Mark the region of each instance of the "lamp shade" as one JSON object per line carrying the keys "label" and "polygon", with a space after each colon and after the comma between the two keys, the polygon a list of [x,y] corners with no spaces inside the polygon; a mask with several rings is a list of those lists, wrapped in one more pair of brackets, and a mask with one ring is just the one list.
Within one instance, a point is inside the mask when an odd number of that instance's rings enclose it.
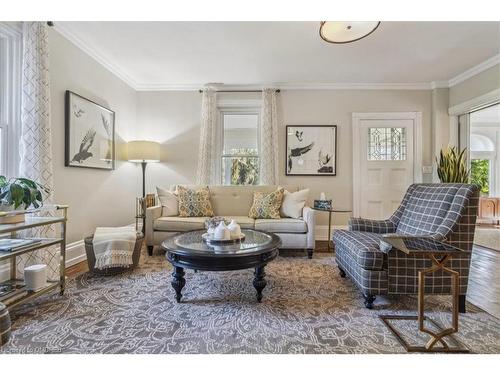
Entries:
{"label": "lamp shade", "polygon": [[158,142],[150,141],[132,141],[127,143],[128,153],[128,161],[133,162],[160,162],[160,145]]}
{"label": "lamp shade", "polygon": [[322,21],[320,27],[320,35],[322,39],[330,43],[341,44],[353,42],[361,39],[369,35],[377,29],[380,23],[379,21],[361,22],[335,21]]}

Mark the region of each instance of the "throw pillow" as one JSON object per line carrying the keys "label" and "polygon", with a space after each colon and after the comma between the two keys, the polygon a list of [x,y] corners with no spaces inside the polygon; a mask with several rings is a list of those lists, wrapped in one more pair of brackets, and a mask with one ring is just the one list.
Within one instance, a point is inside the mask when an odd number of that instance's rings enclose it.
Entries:
{"label": "throw pillow", "polygon": [[163,188],[157,187],[157,193],[160,203],[162,207],[162,216],[178,216],[179,214],[177,193],[168,190]]}
{"label": "throw pillow", "polygon": [[303,190],[292,192],[285,190],[283,200],[280,211],[281,217],[288,217],[297,219],[302,216],[302,211],[304,207],[308,197],[309,193],[309,189],[303,189]]}
{"label": "throw pillow", "polygon": [[280,208],[283,200],[284,188],[278,188],[277,190],[269,194],[267,194],[260,192],[254,192],[252,208],[251,206],[249,213],[249,217],[256,219],[280,219]]}
{"label": "throw pillow", "polygon": [[198,190],[190,189],[182,186],[178,186],[177,191],[178,191],[179,207],[179,216],[184,217],[209,217],[214,216],[214,214],[210,200],[210,193],[208,187],[204,187]]}

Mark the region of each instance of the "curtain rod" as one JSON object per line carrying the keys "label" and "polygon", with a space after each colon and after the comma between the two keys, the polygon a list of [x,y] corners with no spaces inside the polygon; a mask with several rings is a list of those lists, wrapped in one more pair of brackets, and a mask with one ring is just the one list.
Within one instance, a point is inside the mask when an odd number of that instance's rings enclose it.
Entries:
{"label": "curtain rod", "polygon": [[[261,90],[216,90],[216,92],[223,93],[240,92],[255,93],[259,93],[263,91]],[[274,90],[278,93],[280,93],[280,89],[276,89],[278,90]],[[204,91],[200,89],[199,92],[201,93]]]}

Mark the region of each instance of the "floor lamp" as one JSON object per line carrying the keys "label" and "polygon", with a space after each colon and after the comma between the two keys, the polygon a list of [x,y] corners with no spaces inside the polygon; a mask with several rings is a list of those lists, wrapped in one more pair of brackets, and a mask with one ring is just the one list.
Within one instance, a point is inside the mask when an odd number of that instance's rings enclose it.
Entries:
{"label": "floor lamp", "polygon": [[[132,141],[127,143],[128,149],[128,161],[136,163],[141,163],[142,169],[142,196],[144,199],[146,195],[145,182],[145,174],[147,163],[158,162],[160,161],[160,145],[158,142],[150,141]],[[145,233],[145,206],[143,206],[144,211],[142,231]]]}

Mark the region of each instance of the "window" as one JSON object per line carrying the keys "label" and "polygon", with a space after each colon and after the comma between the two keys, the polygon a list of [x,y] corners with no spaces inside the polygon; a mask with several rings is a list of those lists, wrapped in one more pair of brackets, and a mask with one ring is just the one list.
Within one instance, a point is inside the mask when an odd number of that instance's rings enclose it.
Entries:
{"label": "window", "polygon": [[385,128],[369,128],[368,131],[368,160],[391,160],[395,161],[406,160],[406,154],[407,150],[406,141],[406,129],[397,127],[389,127]]}
{"label": "window", "polygon": [[259,182],[259,139],[260,109],[221,109],[222,148],[221,159],[221,183],[224,185],[257,185]]}
{"label": "window", "polygon": [[471,159],[471,182],[480,186],[481,193],[485,195],[489,195],[490,191],[491,168],[490,164],[490,160],[486,159]]}
{"label": "window", "polygon": [[0,22],[0,175],[5,175],[9,177],[17,175],[19,159],[19,139],[21,108],[20,104],[21,100],[21,70],[22,66],[21,43],[21,32],[16,23],[8,22]]}

